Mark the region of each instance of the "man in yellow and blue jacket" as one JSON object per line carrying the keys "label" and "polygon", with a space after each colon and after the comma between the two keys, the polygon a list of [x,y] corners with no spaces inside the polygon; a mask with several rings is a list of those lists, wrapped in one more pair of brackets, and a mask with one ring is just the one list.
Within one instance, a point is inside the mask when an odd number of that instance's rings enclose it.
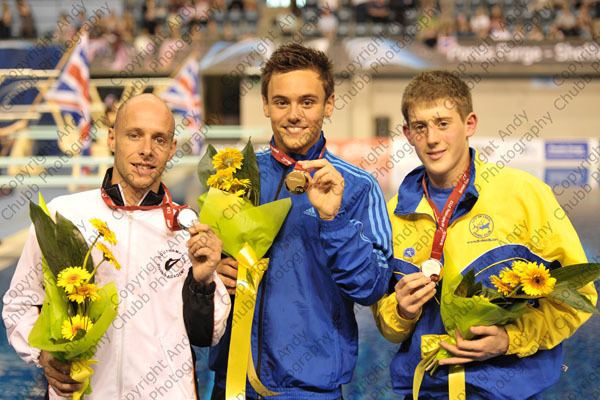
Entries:
{"label": "man in yellow and blue jacket", "polygon": [[[486,279],[518,259],[564,266],[586,262],[586,257],[576,232],[547,185],[527,173],[504,166],[486,163],[469,145],[468,140],[476,131],[478,117],[473,113],[470,90],[457,76],[447,72],[433,71],[419,74],[408,85],[403,95],[402,110],[406,123],[403,132],[423,163],[405,178],[396,196],[388,204],[388,213],[392,222],[395,279],[389,293],[372,308],[379,330],[391,342],[402,343],[390,367],[394,392],[406,396],[412,395],[413,375],[421,357],[421,336],[445,333],[439,303],[445,299],[436,292],[440,287],[420,269],[427,261],[441,264],[443,281],[473,269],[479,281]],[[456,344],[443,342],[439,344],[453,356],[440,362],[440,367],[433,375],[425,374],[418,398],[429,399],[448,398],[448,370],[453,365],[465,366],[466,399],[534,399],[544,390],[558,381],[562,361],[561,342],[571,336],[591,315],[548,299],[531,302],[523,317],[505,326],[480,326],[470,328],[475,338],[467,341],[457,333]],[[442,225],[441,212],[452,205],[448,198],[457,200],[446,229]],[[598,297],[592,283],[579,291],[595,304]],[[442,235],[441,256],[437,262],[432,254]],[[433,238],[437,230],[444,233]],[[464,178],[463,188],[457,188]]]}

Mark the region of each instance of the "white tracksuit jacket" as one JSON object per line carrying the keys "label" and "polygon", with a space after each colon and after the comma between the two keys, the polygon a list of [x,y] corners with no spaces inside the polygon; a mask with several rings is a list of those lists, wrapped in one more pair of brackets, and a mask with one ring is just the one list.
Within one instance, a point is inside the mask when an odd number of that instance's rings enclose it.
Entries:
{"label": "white tracksuit jacket", "polygon": [[[97,234],[88,220],[94,217],[106,221],[117,237],[118,245],[110,247],[122,267],[119,271],[105,261],[96,274],[96,283],[100,286],[114,281],[118,288],[118,314],[98,347],[95,358],[97,362],[92,380],[93,393],[85,398],[90,400],[99,399],[145,400],[150,399],[195,399],[194,365],[183,318],[182,287],[191,264],[187,255],[186,243],[190,235],[184,231],[171,232],[166,226],[162,209],[127,212],[108,208],[101,198],[100,189],[55,198],[47,205],[52,215],[57,211],[74,223],[90,244]],[[38,306],[42,304],[44,296],[41,266],[41,253],[32,226],[9,289],[4,297],[3,317],[9,342],[24,361],[37,364],[40,351],[28,345],[28,336],[38,316]],[[223,334],[230,309],[229,297],[223,284],[215,273],[213,345],[217,343]],[[182,259],[167,270],[164,263]],[[95,261],[100,260],[101,254],[95,249],[92,254]],[[61,399],[50,389],[50,399]]]}

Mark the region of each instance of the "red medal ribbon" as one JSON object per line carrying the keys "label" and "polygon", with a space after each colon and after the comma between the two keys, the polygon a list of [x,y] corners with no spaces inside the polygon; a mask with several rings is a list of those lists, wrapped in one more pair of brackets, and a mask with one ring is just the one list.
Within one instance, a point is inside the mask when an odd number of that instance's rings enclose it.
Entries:
{"label": "red medal ribbon", "polygon": [[[271,153],[274,158],[280,163],[285,166],[288,167],[293,165],[295,170],[304,170],[296,163],[298,162],[281,150],[272,144],[270,144]],[[324,145],[317,159],[321,159],[323,157],[326,150],[326,146]]]}
{"label": "red medal ribbon", "polygon": [[109,208],[127,211],[147,210],[151,210],[159,208],[162,208],[166,224],[169,230],[174,231],[181,230],[181,228],[177,222],[176,219],[177,212],[185,208],[189,208],[185,205],[177,205],[173,203],[171,195],[167,187],[162,182],[161,185],[165,193],[162,201],[160,205],[152,206],[122,206],[116,205],[111,197],[106,192],[102,187],[101,190],[101,195],[104,202]]}
{"label": "red medal ribbon", "polygon": [[434,212],[437,227],[434,236],[431,254],[431,258],[441,260],[443,252],[443,247],[445,243],[447,234],[447,230],[450,220],[456,209],[459,201],[468,186],[470,175],[470,166],[461,176],[458,183],[454,188],[447,200],[444,207],[443,212],[440,212],[428,193],[425,177],[423,175],[422,185],[426,198]]}

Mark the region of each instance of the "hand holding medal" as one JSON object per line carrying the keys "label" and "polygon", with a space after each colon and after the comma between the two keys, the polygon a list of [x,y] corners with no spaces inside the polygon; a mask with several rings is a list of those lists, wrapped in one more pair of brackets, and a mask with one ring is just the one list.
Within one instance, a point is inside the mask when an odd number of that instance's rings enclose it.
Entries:
{"label": "hand holding medal", "polygon": [[[305,175],[308,181],[308,184],[306,192],[309,200],[319,214],[322,219],[329,220],[335,218],[341,206],[344,189],[344,178],[327,159],[321,158],[322,159],[300,161],[297,163],[300,168],[307,171]],[[312,176],[307,172],[316,171]]]}

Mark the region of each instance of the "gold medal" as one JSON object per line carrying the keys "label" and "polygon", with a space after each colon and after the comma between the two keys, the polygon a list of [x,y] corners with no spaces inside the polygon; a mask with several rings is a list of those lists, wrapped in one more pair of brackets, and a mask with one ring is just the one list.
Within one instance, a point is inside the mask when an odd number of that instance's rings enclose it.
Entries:
{"label": "gold medal", "polygon": [[440,280],[440,276],[442,271],[442,264],[438,259],[431,258],[421,263],[421,271],[425,276],[430,278],[433,282],[437,282]]}
{"label": "gold medal", "polygon": [[305,172],[298,170],[294,170],[288,174],[285,179],[285,183],[287,190],[294,194],[301,194],[305,192],[308,186],[308,180],[306,176]]}

